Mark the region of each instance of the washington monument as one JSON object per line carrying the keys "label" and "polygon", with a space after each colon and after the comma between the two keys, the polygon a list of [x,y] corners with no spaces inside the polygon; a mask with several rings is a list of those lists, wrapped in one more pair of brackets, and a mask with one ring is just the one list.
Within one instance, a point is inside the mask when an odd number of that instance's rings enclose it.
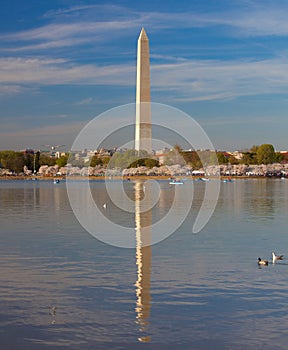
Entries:
{"label": "washington monument", "polygon": [[150,96],[150,72],[149,49],[149,41],[146,33],[143,27],[138,39],[137,54],[137,71],[136,94],[136,115],[135,138],[135,151],[145,150],[151,155],[152,149],[151,115]]}

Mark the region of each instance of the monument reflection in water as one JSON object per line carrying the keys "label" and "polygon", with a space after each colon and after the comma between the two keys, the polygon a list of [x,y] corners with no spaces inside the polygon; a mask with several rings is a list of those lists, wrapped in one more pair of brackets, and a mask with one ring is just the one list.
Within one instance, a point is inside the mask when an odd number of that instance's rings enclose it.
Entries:
{"label": "monument reflection in water", "polygon": [[[151,246],[151,234],[152,210],[149,205],[151,202],[151,188],[148,182],[146,186],[144,182],[135,182],[135,218],[136,240],[136,254],[137,276],[137,280],[135,284],[136,288],[136,319],[139,326],[139,330],[143,335],[137,339],[141,342],[148,342],[152,339],[149,335],[149,323],[151,303],[150,286],[152,249]],[[145,201],[143,200],[145,196]],[[148,208],[148,210],[144,209]]]}

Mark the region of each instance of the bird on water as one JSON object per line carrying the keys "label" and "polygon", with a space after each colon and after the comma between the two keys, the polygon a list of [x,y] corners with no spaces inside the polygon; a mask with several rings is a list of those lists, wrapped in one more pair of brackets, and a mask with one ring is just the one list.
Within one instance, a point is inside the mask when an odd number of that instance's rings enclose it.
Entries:
{"label": "bird on water", "polygon": [[276,255],[275,252],[272,252],[272,257],[273,263],[278,260],[283,260],[284,255]]}
{"label": "bird on water", "polygon": [[263,266],[267,266],[268,264],[268,260],[262,260],[259,256],[258,261],[258,265]]}

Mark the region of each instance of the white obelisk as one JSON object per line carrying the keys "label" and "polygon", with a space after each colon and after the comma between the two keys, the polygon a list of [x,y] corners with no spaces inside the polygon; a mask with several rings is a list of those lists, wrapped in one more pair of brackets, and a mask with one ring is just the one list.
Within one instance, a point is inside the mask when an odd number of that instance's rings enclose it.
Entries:
{"label": "white obelisk", "polygon": [[138,39],[137,58],[137,72],[136,95],[136,116],[135,139],[135,150],[139,151],[142,150],[146,150],[150,155],[152,151],[151,113],[150,98],[150,71],[149,48],[149,41],[146,33],[143,27]]}

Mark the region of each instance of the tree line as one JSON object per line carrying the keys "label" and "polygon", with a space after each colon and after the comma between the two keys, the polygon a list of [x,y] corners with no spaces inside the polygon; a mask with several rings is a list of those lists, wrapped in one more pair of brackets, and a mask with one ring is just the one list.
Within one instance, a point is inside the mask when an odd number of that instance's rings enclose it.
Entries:
{"label": "tree line", "polygon": [[270,144],[263,144],[259,146],[252,146],[252,148],[248,151],[243,153],[243,158],[241,159],[241,163],[244,164],[250,165],[255,164],[263,164],[268,165],[266,164],[280,163],[283,161],[284,155],[279,152],[275,152],[274,146]]}
{"label": "tree line", "polygon": [[226,152],[222,152],[202,151],[183,151],[179,145],[176,145],[167,155],[165,161],[166,165],[178,164],[182,165],[186,164],[191,165],[194,169],[198,169],[204,166],[216,164],[230,164],[234,165],[241,164],[249,165],[281,163],[283,160],[283,155],[279,152],[275,152],[274,146],[270,144],[263,144],[259,146],[252,146],[251,149],[245,152],[242,152],[242,158],[238,159],[234,156]]}
{"label": "tree line", "polygon": [[[86,163],[82,160],[77,160],[73,154],[63,156],[59,158],[53,158],[44,153],[36,152],[33,154],[7,150],[5,151],[0,151],[0,168],[4,168],[17,173],[22,173],[25,166],[31,171],[37,173],[41,165],[53,166],[57,164],[60,167],[66,166],[68,159],[72,166],[90,166],[94,167],[98,165],[111,168],[129,168],[143,166],[150,168],[160,165],[158,160],[151,158],[146,151],[137,152],[134,150],[128,150],[122,153],[117,152],[111,157],[102,157],[95,155],[91,158],[90,162]],[[164,158],[164,164],[169,165],[177,164],[184,165],[189,165],[194,169],[198,169],[204,166],[216,164],[243,164],[247,165],[260,164],[268,164],[279,163],[283,161],[283,156],[280,152],[275,152],[274,146],[270,144],[263,144],[259,146],[252,146],[250,150],[243,152],[243,156],[240,160],[224,152],[198,151],[184,151],[179,145],[175,145],[173,149],[166,154]]]}
{"label": "tree line", "polygon": [[36,173],[39,170],[40,166],[45,165],[52,166],[56,164],[60,166],[65,166],[67,162],[68,156],[64,156],[57,159],[50,157],[46,154],[42,154],[39,152],[35,152],[34,154],[30,153],[20,152],[9,150],[0,151],[0,168],[8,169],[13,172],[18,173],[22,173],[25,166],[30,170]]}

